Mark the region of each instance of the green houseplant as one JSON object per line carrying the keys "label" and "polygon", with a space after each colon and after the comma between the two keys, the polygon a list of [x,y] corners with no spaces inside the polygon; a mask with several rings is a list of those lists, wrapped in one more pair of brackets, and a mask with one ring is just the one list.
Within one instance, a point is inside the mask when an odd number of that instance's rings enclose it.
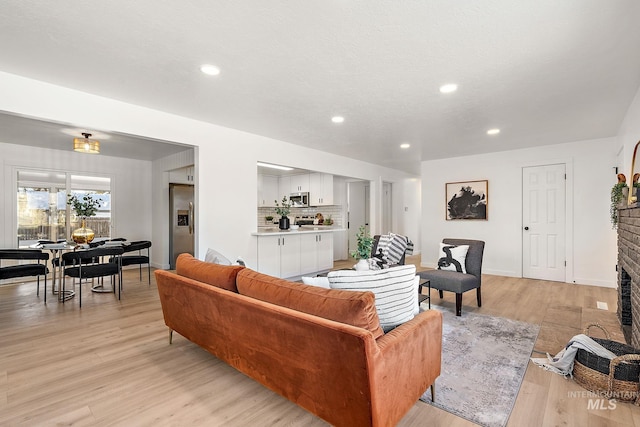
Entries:
{"label": "green houseplant", "polygon": [[356,249],[351,252],[351,256],[358,260],[358,262],[355,266],[356,270],[364,270],[368,269],[368,264],[367,260],[371,257],[371,253],[373,241],[373,238],[369,234],[365,226],[363,224],[356,235],[357,246]]}
{"label": "green houseplant", "polygon": [[291,203],[286,196],[283,196],[281,204],[280,205],[276,199],[275,202],[276,206],[275,210],[277,214],[281,216],[279,223],[279,228],[282,230],[287,230],[290,226],[290,222],[288,216],[290,212],[291,207]]}
{"label": "green houseplant", "polygon": [[[619,216],[618,215],[618,209],[621,204],[625,202],[625,195],[628,191],[628,187],[626,182],[618,182],[611,188],[611,193],[610,216],[613,230],[617,228]],[[625,192],[625,188],[627,189]]]}
{"label": "green houseplant", "polygon": [[67,202],[67,204],[71,206],[75,214],[81,220],[81,226],[72,232],[72,239],[75,243],[82,244],[89,243],[94,239],[95,235],[94,231],[86,227],[86,219],[96,215],[97,211],[100,206],[100,202],[93,197],[91,192],[80,197],[77,195],[69,195]]}

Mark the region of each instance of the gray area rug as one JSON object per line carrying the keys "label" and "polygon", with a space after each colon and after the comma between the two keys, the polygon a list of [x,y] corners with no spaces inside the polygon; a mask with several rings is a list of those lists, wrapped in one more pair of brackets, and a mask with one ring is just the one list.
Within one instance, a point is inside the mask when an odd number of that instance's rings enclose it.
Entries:
{"label": "gray area rug", "polygon": [[[502,318],[463,312],[461,317],[455,317],[455,309],[442,308],[432,304],[431,308],[443,312],[443,342],[441,374],[436,381],[436,402],[432,404],[430,390],[426,391],[421,400],[480,425],[490,427],[502,427],[506,425],[522,382],[539,330],[538,325]],[[426,310],[426,303],[420,307]]]}

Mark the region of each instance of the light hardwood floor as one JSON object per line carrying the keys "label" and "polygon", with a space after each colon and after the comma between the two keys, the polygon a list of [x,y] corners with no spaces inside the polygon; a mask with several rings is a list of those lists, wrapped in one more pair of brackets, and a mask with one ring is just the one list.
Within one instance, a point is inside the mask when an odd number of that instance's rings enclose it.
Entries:
{"label": "light hardwood floor", "polygon": [[[111,294],[83,293],[83,308],[79,310],[77,299],[61,304],[50,298],[46,307],[35,294],[35,282],[0,287],[0,425],[57,426],[178,426],[195,425],[220,426],[326,426],[324,422],[236,371],[179,335],[174,335],[174,344],[169,346],[155,285],[139,282],[136,270],[125,271],[125,289],[120,302]],[[623,340],[616,316],[616,293],[613,289],[485,275],[483,279],[483,308],[475,307],[475,292],[468,292],[463,299],[463,311],[511,318],[542,325],[535,350],[554,354],[589,323],[598,322],[606,326],[616,339]],[[530,364],[509,421],[508,426],[640,426],[640,408],[627,403],[618,403],[615,409],[588,409],[589,397],[579,395],[584,390],[573,381],[545,371]],[[474,424],[422,402],[417,402],[401,422],[400,426],[470,426]],[[454,297],[446,293],[442,302],[433,291],[434,302],[454,310]],[[607,302],[609,311],[596,309],[596,301]],[[409,262],[419,263],[418,256],[409,258]]]}

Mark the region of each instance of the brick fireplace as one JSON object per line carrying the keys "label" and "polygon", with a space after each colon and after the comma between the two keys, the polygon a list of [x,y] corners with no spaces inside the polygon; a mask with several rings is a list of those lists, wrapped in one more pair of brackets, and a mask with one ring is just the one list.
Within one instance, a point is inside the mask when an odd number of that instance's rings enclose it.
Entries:
{"label": "brick fireplace", "polygon": [[617,268],[618,284],[618,314],[627,343],[636,348],[640,348],[640,207],[628,207],[619,209],[618,236],[618,264]]}

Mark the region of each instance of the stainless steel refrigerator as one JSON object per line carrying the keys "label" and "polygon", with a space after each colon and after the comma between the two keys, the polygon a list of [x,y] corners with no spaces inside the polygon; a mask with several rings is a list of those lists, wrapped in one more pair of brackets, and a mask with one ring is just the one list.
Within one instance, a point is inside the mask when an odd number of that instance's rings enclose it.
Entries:
{"label": "stainless steel refrigerator", "polygon": [[176,260],[179,254],[186,253],[194,254],[195,233],[194,226],[194,185],[170,184],[170,235],[169,243],[170,253],[170,269],[176,269]]}

